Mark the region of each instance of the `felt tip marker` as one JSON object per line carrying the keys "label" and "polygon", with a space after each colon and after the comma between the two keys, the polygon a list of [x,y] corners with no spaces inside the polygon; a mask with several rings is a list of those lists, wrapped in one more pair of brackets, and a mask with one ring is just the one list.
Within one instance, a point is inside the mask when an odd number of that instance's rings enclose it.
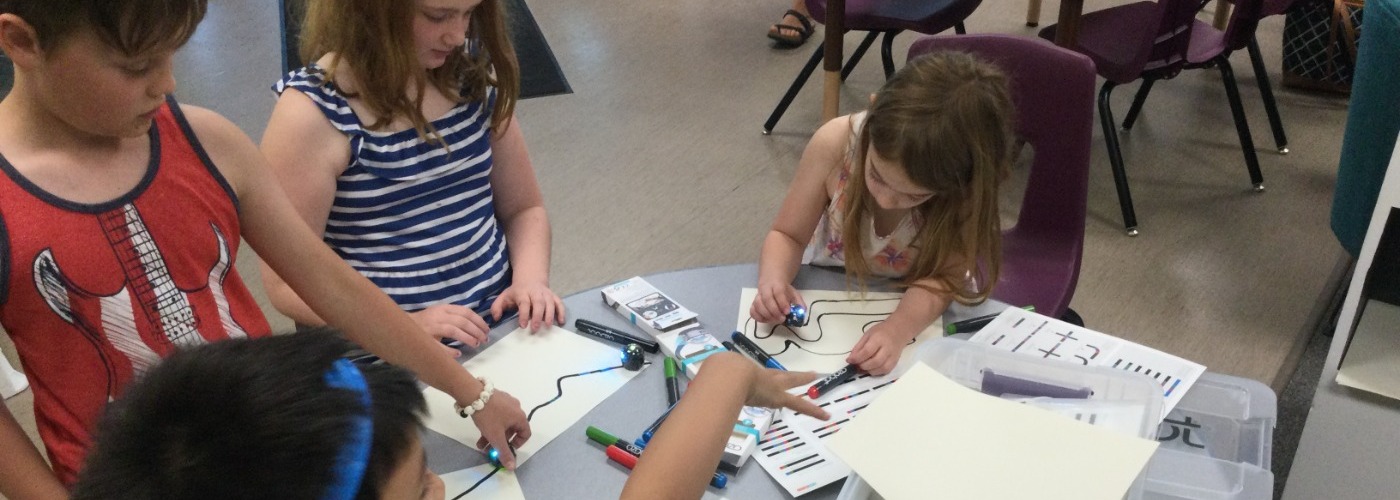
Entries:
{"label": "felt tip marker", "polygon": [[668,405],[674,405],[680,399],[680,390],[679,381],[677,377],[677,373],[676,364],[673,358],[667,357],[664,360],[664,374],[667,392]]}
{"label": "felt tip marker", "polygon": [[593,426],[589,426],[586,430],[586,434],[589,439],[604,446],[616,446],[638,457],[642,452],[643,448],[616,437]]}
{"label": "felt tip marker", "polygon": [[787,371],[786,369],[764,350],[741,332],[735,330],[731,335],[731,339],[761,364],[768,368]]}
{"label": "felt tip marker", "polygon": [[[632,454],[627,450],[623,449],[616,445],[612,445],[607,448],[606,453],[609,459],[623,466],[630,470],[634,469],[639,458],[639,454]],[[727,484],[727,476],[720,472],[715,472],[709,484],[718,489],[724,488]]]}
{"label": "felt tip marker", "polygon": [[[961,333],[970,333],[979,331],[997,317],[1001,313],[995,313],[987,315],[956,322],[949,324],[945,326],[945,335],[951,335]],[[1028,311],[1035,311],[1034,305],[1029,305],[1022,308]]]}
{"label": "felt tip marker", "polygon": [[575,327],[578,333],[586,335],[623,346],[634,343],[639,345],[646,353],[654,353],[659,352],[660,346],[656,341],[632,335],[582,318],[575,320]]}
{"label": "felt tip marker", "polygon": [[832,389],[855,378],[859,371],[859,367],[853,363],[848,365],[820,380],[807,389],[807,394],[810,398],[814,399],[818,398]]}
{"label": "felt tip marker", "polygon": [[671,405],[667,410],[650,425],[636,441],[639,446],[644,446],[649,441],[656,431],[669,415],[676,405]]}

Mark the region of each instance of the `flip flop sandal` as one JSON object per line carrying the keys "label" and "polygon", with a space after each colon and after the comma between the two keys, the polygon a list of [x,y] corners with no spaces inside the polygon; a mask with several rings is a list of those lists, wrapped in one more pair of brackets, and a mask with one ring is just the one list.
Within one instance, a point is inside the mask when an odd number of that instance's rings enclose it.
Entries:
{"label": "flip flop sandal", "polygon": [[814,27],[810,18],[802,13],[791,9],[786,11],[785,16],[793,16],[803,25],[799,27],[779,23],[772,25],[777,31],[768,33],[768,37],[776,42],[776,47],[783,48],[794,48],[803,45],[814,32]]}

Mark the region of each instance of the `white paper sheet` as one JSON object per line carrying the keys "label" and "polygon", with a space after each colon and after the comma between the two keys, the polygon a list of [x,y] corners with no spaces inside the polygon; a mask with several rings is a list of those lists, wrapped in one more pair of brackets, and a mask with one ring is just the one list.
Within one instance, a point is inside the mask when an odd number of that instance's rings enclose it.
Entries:
{"label": "white paper sheet", "polygon": [[1105,366],[1141,374],[1152,378],[1163,390],[1165,401],[1160,419],[1166,417],[1205,370],[1203,365],[1134,343],[1018,308],[1009,307],[984,328],[972,336],[969,340],[1012,352],[1092,366]]}
{"label": "white paper sheet", "polygon": [[[554,398],[562,392],[558,400],[536,410],[530,421],[532,436],[524,446],[517,450],[517,467],[521,466],[536,452],[572,425],[638,373],[619,368],[600,373],[569,376],[620,365],[620,348],[555,326],[533,333],[523,329],[514,331],[463,364],[473,375],[490,379],[498,390],[504,390],[519,400],[525,413]],[[429,411],[426,427],[473,448],[481,435],[471,421],[456,414],[452,397],[431,387],[424,391]]]}
{"label": "white paper sheet", "polygon": [[1400,400],[1400,332],[1396,331],[1394,325],[1400,325],[1400,307],[1371,299],[1367,304],[1351,338],[1350,344],[1336,377],[1337,382],[1343,385]]}
{"label": "white paper sheet", "polygon": [[[862,296],[841,291],[803,290],[798,291],[808,304],[808,326],[793,328],[780,324],[757,323],[750,315],[750,307],[757,293],[755,288],[744,288],[741,294],[735,329],[742,332],[789,370],[831,373],[846,366],[846,358],[866,330],[888,317],[895,309],[903,294],[870,292]],[[936,321],[917,336],[914,342],[905,348],[901,362],[912,356],[913,345],[930,338],[936,338],[943,328],[941,319]]]}
{"label": "white paper sheet", "polygon": [[840,433],[828,440],[827,446],[887,500],[926,499],[935,491],[939,499],[1032,498],[1043,500],[1120,500],[1158,446],[1156,442],[1088,425],[1033,407],[989,396],[957,384],[920,362],[914,365]]}
{"label": "white paper sheet", "polygon": [[832,416],[829,421],[821,421],[786,410],[781,411],[766,433],[752,456],[790,495],[797,497],[847,477],[852,469],[825,448],[823,441],[838,433],[877,396],[897,378],[893,375],[878,377],[862,375],[857,379],[837,387],[815,401]]}
{"label": "white paper sheet", "polygon": [[[484,464],[479,466],[440,475],[445,485],[446,499],[455,498],[470,489],[471,491],[460,497],[468,499],[514,500],[521,500],[525,499],[520,483],[514,473],[503,469],[491,474],[495,467],[489,464]],[[488,473],[490,477],[482,480]]]}

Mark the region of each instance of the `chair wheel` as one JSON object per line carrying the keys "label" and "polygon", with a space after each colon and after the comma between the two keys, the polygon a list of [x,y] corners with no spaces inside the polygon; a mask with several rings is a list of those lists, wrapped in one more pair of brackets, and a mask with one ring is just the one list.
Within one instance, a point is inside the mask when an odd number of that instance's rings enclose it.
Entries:
{"label": "chair wheel", "polygon": [[1253,191],[1256,193],[1261,193],[1265,192],[1265,188],[1263,184],[1264,183],[1258,183],[1253,186]]}
{"label": "chair wheel", "polygon": [[771,130],[768,130],[766,129],[762,131],[762,135],[769,136],[767,135],[771,135]]}
{"label": "chair wheel", "polygon": [[1135,237],[1139,235],[1139,230],[1135,227],[1130,227],[1125,230],[1128,237]]}
{"label": "chair wheel", "polygon": [[1285,155],[1289,154],[1290,150],[1287,146],[1286,146],[1278,148],[1278,153],[1281,155]]}

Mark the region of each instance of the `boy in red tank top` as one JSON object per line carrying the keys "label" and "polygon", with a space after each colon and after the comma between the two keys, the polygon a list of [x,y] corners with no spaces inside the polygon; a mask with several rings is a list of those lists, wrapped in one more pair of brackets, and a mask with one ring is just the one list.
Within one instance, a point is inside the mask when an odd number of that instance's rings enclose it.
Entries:
{"label": "boy in red tank top", "polygon": [[256,147],[237,127],[215,113],[173,101],[172,54],[189,38],[204,15],[207,0],[0,0],[0,46],[15,64],[15,88],[0,104],[0,323],[11,336],[34,389],[36,419],[54,469],[50,471],[7,409],[0,409],[0,493],[12,499],[64,498],[91,441],[91,433],[104,407],[136,377],[179,348],[226,339],[269,335],[269,325],[234,267],[241,236],[321,316],[369,351],[415,372],[426,383],[453,395],[462,406],[484,403],[471,417],[493,446],[504,451],[524,443],[530,429],[517,400],[467,373],[384,294],[339,259],[302,223],[270,175]]}

